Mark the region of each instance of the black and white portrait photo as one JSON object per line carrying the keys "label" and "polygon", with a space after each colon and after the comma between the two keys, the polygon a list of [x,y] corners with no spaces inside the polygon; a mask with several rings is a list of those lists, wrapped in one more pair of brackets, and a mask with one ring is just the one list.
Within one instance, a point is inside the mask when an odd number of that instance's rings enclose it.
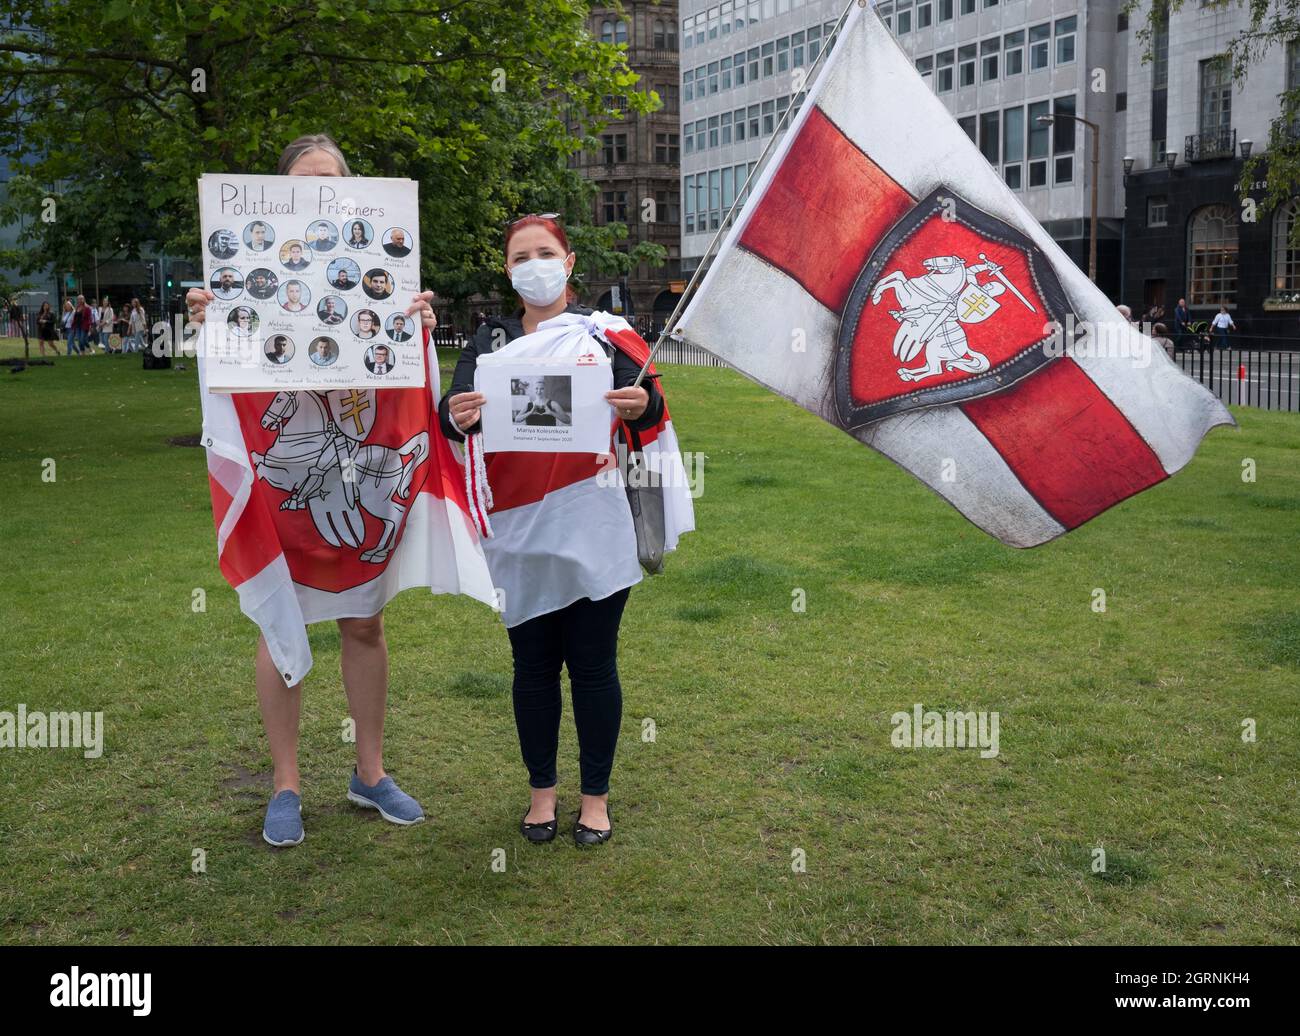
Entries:
{"label": "black and white portrait photo", "polygon": [[211,254],[216,258],[222,260],[230,259],[238,252],[239,240],[235,232],[229,229],[218,229],[210,234],[208,241],[208,247]]}
{"label": "black and white portrait photo", "polygon": [[513,424],[554,427],[571,425],[572,378],[568,375],[539,375],[511,379],[511,414]]}

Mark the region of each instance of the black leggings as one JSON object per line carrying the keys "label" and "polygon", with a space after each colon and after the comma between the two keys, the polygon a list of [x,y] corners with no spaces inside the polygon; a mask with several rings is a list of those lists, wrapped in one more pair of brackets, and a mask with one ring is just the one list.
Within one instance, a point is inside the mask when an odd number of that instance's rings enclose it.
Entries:
{"label": "black leggings", "polygon": [[560,677],[561,666],[568,666],[580,752],[581,792],[588,795],[607,794],[621,719],[622,701],[616,662],[618,630],[629,592],[627,587],[597,602],[586,598],[508,629],[514,660],[513,703],[523,759],[533,788],[550,788],[557,784],[556,761],[562,707]]}

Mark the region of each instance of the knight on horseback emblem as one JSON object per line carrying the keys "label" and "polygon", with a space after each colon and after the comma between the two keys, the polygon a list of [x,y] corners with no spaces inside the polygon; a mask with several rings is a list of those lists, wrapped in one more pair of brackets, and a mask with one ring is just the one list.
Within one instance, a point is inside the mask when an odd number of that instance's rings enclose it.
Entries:
{"label": "knight on horseback emblem", "polygon": [[[893,290],[897,307],[889,312],[900,324],[893,343],[893,354],[906,365],[925,349],[925,363],[917,368],[899,367],[896,374],[901,381],[918,381],[957,369],[979,375],[990,369],[989,358],[971,347],[963,325],[984,322],[1001,308],[997,298],[1009,290],[1032,312],[1038,311],[1003,273],[1004,268],[980,253],[981,262],[968,266],[960,256],[935,256],[922,261],[927,273],[909,279],[899,270],[890,271],[876,283],[870,295],[873,305],[879,305],[886,291]],[[977,274],[988,273],[992,279],[980,284]]]}
{"label": "knight on horseback emblem", "polygon": [[360,553],[362,562],[383,563],[394,548],[406,509],[416,471],[430,453],[428,432],[420,432],[398,447],[365,442],[373,429],[378,404],[375,390],[279,391],[261,416],[262,428],[277,431],[277,439],[266,453],[252,453],[255,476],[289,495],[280,503],[280,510],[308,509],[319,536],[332,547],[362,548],[366,538],[363,510],[382,522],[382,530],[377,545]]}

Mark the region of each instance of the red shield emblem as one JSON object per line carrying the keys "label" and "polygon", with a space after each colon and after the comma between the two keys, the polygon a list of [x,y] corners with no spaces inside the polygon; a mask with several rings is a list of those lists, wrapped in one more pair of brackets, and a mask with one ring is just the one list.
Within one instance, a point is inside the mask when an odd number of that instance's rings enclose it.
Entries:
{"label": "red shield emblem", "polygon": [[839,422],[849,430],[906,410],[964,401],[1002,391],[1061,356],[1062,328],[1078,326],[1078,320],[1068,321],[1069,304],[1049,259],[1022,233],[966,202],[954,192],[941,187],[903,216],[877,244],[853,287],[842,316],[836,350],[835,391]]}

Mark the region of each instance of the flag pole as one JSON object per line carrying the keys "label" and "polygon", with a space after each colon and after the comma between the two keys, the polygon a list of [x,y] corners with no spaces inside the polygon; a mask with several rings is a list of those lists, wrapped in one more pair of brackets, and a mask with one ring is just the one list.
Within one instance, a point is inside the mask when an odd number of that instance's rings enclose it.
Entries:
{"label": "flag pole", "polygon": [[[679,339],[680,331],[675,325],[687,301],[741,204],[741,196],[738,190],[733,203],[724,216],[717,231],[706,250],[651,350],[632,387],[640,386],[660,347],[668,338]],[[792,96],[790,105],[782,115],[765,147],[756,161],[754,169],[747,178],[746,185],[756,176],[796,109],[796,99],[805,95],[818,67],[830,52],[841,28],[853,6],[866,7],[871,0],[849,0],[827,39],[826,44],[810,67],[798,92]]]}

